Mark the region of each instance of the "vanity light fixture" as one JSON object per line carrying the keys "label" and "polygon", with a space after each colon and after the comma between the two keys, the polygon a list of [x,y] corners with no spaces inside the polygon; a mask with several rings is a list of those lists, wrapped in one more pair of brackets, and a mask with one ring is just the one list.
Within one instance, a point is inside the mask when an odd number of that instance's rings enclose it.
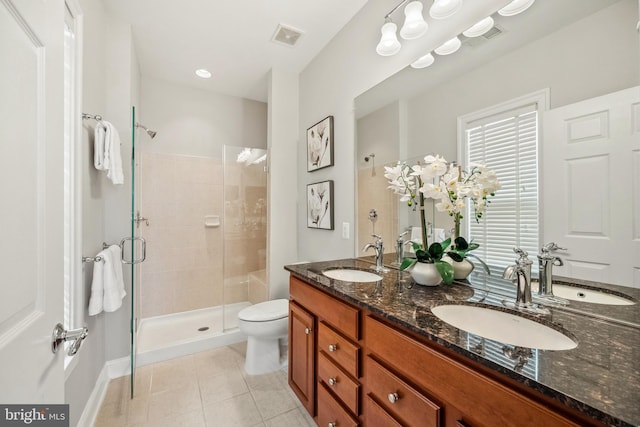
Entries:
{"label": "vanity light fixture", "polygon": [[206,79],[211,78],[212,75],[211,72],[206,69],[197,69],[195,72],[196,75],[201,78]]}
{"label": "vanity light fixture", "polygon": [[425,68],[433,64],[435,60],[434,56],[430,53],[427,54],[419,58],[411,64],[411,68],[418,69]]}
{"label": "vanity light fixture", "polygon": [[428,29],[428,24],[424,19],[422,14],[423,6],[422,2],[417,0],[409,2],[404,10],[405,17],[405,21],[400,33],[401,37],[406,40],[416,39],[424,35]]}
{"label": "vanity light fixture", "polygon": [[435,0],[429,11],[430,16],[435,19],[445,19],[451,17],[461,9],[463,2],[462,0]]}
{"label": "vanity light fixture", "polygon": [[465,37],[477,37],[482,35],[489,31],[494,26],[494,22],[493,17],[489,16],[480,21],[462,33]]}
{"label": "vanity light fixture", "polygon": [[396,34],[397,26],[392,22],[386,22],[381,29],[382,36],[380,41],[376,48],[377,53],[382,56],[390,56],[394,55],[400,51],[401,45],[397,38]]}
{"label": "vanity light fixture", "polygon": [[506,6],[499,10],[498,13],[502,16],[513,16],[523,12],[529,8],[533,4],[535,0],[514,0]]}
{"label": "vanity light fixture", "polygon": [[433,51],[439,55],[448,55],[453,53],[457,51],[461,46],[461,40],[457,36],[447,41]]}

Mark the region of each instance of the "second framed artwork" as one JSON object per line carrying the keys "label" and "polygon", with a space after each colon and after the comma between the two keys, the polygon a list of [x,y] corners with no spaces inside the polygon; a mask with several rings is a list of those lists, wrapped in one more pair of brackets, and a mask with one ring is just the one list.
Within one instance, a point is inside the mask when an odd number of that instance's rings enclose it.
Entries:
{"label": "second framed artwork", "polygon": [[329,116],[307,129],[307,171],[311,172],[316,170],[334,165],[333,142],[333,116]]}
{"label": "second framed artwork", "polygon": [[333,187],[333,180],[328,180],[307,185],[307,227],[320,229],[333,230],[334,226]]}

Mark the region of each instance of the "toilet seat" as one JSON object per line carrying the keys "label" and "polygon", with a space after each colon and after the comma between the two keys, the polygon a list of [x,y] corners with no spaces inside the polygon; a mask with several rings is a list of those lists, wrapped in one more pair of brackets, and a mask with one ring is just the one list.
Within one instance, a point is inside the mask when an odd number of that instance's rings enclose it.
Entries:
{"label": "toilet seat", "polygon": [[238,314],[238,318],[241,320],[251,322],[264,322],[276,320],[288,317],[288,307],[289,299],[278,299],[252,305],[241,310]]}

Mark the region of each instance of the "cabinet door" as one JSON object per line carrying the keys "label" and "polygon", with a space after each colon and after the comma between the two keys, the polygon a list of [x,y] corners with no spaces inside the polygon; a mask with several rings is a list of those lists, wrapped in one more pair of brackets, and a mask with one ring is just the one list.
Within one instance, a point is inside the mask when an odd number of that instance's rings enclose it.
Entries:
{"label": "cabinet door", "polygon": [[288,368],[289,380],[289,384],[303,405],[313,417],[315,413],[315,332],[314,317],[302,307],[291,301],[289,305],[289,364]]}

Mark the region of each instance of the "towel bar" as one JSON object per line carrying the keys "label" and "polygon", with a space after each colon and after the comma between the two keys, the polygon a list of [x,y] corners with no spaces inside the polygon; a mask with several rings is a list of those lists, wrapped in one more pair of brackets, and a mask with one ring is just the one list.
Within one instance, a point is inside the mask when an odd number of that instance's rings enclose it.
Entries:
{"label": "towel bar", "polygon": [[[121,250],[121,262],[129,265],[138,264],[144,262],[146,258],[146,240],[141,237],[126,237],[121,240],[117,246],[119,246]],[[140,259],[135,259],[131,261],[128,261],[124,259],[125,254],[124,249],[124,245],[126,241],[131,241],[132,243],[137,240],[141,242],[142,246],[142,255]],[[103,242],[103,249],[106,249],[113,245]]]}
{"label": "towel bar", "polygon": [[102,262],[103,260],[104,259],[100,256],[96,256],[94,257],[82,257],[82,261],[83,263],[96,262]]}

